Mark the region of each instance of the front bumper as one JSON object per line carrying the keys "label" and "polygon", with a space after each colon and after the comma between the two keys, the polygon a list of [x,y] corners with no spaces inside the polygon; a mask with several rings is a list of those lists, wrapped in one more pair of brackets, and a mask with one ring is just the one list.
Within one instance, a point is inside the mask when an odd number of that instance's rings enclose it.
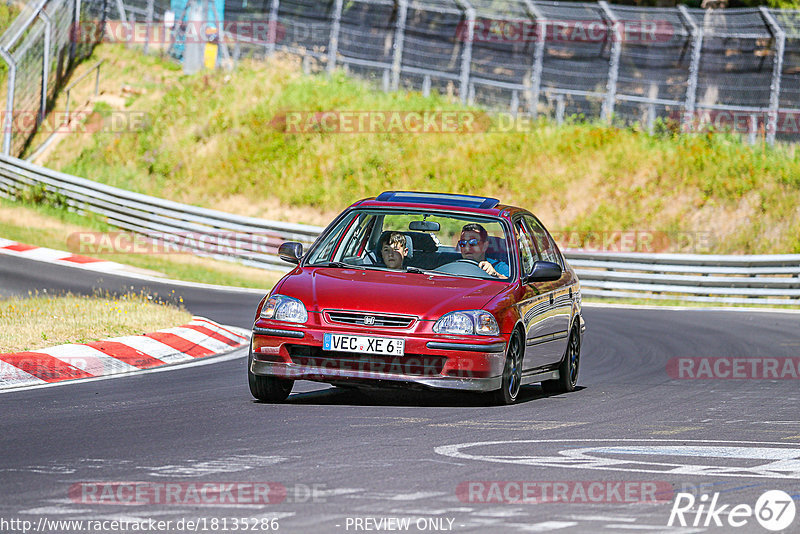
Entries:
{"label": "front bumper", "polygon": [[[426,388],[471,391],[493,391],[501,388],[507,340],[501,336],[478,339],[474,336],[446,336],[424,333],[369,331],[341,328],[292,328],[286,325],[258,324],[253,329],[251,372],[255,374],[295,380],[308,380],[332,383],[349,383],[369,385],[404,385]],[[323,351],[322,347],[324,333],[337,333],[401,338],[405,340],[405,354],[401,356],[378,356],[366,354]]]}

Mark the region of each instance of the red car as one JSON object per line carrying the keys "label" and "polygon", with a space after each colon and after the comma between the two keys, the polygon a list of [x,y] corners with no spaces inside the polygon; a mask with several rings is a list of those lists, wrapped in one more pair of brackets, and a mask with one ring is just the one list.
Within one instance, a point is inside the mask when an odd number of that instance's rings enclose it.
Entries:
{"label": "red car", "polygon": [[278,403],[289,396],[295,379],[311,380],[338,385],[419,387],[484,392],[500,405],[516,402],[522,384],[541,382],[546,392],[567,392],[575,389],[580,359],[581,339],[584,331],[579,280],[542,224],[528,210],[501,204],[497,199],[453,194],[390,191],[355,203],[335,218],[305,254],[301,243],[285,242],[279,249],[280,258],[298,265],[262,300],[257,310],[248,364],[249,387],[255,399]]}

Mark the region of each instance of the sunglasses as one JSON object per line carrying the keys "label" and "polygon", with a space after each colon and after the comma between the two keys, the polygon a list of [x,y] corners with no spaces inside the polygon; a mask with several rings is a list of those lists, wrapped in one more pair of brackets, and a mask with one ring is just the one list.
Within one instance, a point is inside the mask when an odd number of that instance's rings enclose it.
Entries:
{"label": "sunglasses", "polygon": [[476,238],[470,238],[472,239],[464,240],[459,240],[458,243],[459,246],[462,247],[469,245],[470,246],[474,246],[478,245],[479,242],[480,244],[480,240]]}

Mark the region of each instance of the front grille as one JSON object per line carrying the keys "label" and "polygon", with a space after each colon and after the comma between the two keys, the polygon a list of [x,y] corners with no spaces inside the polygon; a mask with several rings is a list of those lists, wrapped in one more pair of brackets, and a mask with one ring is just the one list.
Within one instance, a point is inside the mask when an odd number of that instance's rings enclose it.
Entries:
{"label": "front grille", "polygon": [[383,314],[375,314],[360,312],[334,311],[325,311],[325,317],[328,322],[371,327],[381,327],[408,328],[414,322],[416,318],[412,316],[391,315]]}
{"label": "front grille", "polygon": [[384,373],[398,375],[433,377],[441,375],[447,357],[435,356],[419,354],[406,354],[402,356],[391,356],[330,351],[325,351],[318,347],[299,345],[287,346],[293,364],[330,370]]}

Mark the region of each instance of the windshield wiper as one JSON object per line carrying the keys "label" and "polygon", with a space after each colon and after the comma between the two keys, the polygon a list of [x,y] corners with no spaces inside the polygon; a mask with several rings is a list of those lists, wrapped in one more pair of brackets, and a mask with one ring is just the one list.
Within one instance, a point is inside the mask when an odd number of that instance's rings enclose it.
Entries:
{"label": "windshield wiper", "polygon": [[435,271],[423,269],[417,267],[411,266],[407,266],[405,270],[405,271],[409,273],[420,274],[439,275],[442,273],[438,273]]}
{"label": "windshield wiper", "polygon": [[331,261],[321,264],[315,264],[314,266],[324,267],[343,268],[356,268],[357,266],[337,261]]}

